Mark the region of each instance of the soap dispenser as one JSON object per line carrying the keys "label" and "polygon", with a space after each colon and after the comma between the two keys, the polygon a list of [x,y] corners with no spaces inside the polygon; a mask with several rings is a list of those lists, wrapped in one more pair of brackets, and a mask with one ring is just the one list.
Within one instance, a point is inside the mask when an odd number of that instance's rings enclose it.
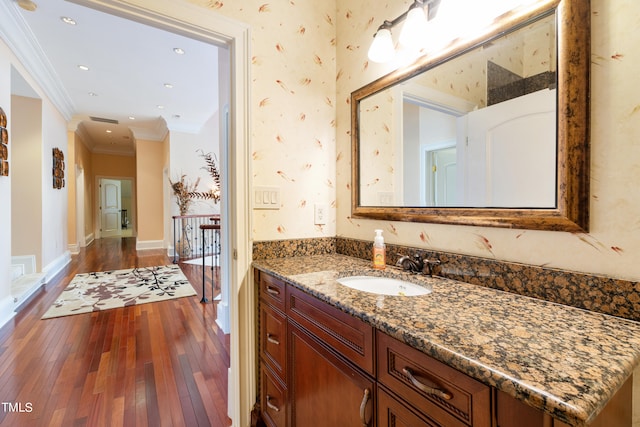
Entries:
{"label": "soap dispenser", "polygon": [[383,230],[378,229],[374,231],[376,234],[374,239],[373,250],[373,268],[376,269],[382,270],[386,268],[386,250],[382,234]]}

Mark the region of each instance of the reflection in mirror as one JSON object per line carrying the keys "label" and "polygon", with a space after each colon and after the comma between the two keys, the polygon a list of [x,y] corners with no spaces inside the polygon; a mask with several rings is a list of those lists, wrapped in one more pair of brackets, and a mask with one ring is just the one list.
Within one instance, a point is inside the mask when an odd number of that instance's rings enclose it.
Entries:
{"label": "reflection in mirror", "polygon": [[390,220],[587,232],[589,220],[589,89],[590,9],[589,0],[538,0],[504,14],[475,36],[460,37],[438,51],[432,51],[405,67],[396,70],[351,93],[352,177],[352,217]]}
{"label": "reflection in mirror", "polygon": [[414,77],[361,100],[359,109],[360,131],[360,164],[367,166],[360,169],[360,202],[361,206],[446,207],[556,208],[556,42],[555,15],[551,14]]}

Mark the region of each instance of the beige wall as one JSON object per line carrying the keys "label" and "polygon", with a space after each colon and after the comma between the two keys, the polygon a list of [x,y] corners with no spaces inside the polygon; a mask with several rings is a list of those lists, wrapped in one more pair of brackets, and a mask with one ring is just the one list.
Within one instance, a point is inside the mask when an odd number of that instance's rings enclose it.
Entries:
{"label": "beige wall", "polygon": [[[94,220],[96,203],[94,197],[95,176],[93,170],[93,156],[83,142],[81,136],[74,132],[69,132],[70,147],[73,144],[73,155],[69,155],[69,159],[74,159],[74,165],[68,166],[69,176],[69,198],[68,202],[69,208],[68,228],[69,242],[73,244],[79,239],[89,240],[94,232]],[[84,236],[76,236],[76,173],[75,167],[76,165],[83,170],[84,180]],[[71,236],[75,236],[73,240]]]}
{"label": "beige wall", "polygon": [[[11,252],[12,256],[27,255],[35,255],[37,272],[42,270],[42,214],[43,196],[42,192],[43,180],[42,113],[42,100],[18,96],[11,96],[11,128],[10,141],[11,157],[10,172],[12,176],[11,199],[11,217],[12,239]],[[45,171],[51,171],[49,166]]]}
{"label": "beige wall", "polygon": [[146,242],[155,242],[150,245],[161,245],[164,238],[164,226],[163,184],[164,186],[163,174],[165,154],[165,144],[162,142],[142,140],[137,140],[136,168],[138,172],[136,182],[138,238],[138,244]]}
{"label": "beige wall", "polygon": [[135,178],[137,165],[135,156],[123,156],[95,153],[91,153],[91,160],[93,167],[93,175],[96,177],[118,177]]}
{"label": "beige wall", "polygon": [[68,196],[67,203],[67,238],[70,246],[75,245],[78,241],[79,236],[77,236],[76,223],[77,219],[76,208],[77,204],[75,195],[77,190],[76,185],[76,164],[75,133],[69,130],[67,133],[67,175],[66,173],[67,179]]}

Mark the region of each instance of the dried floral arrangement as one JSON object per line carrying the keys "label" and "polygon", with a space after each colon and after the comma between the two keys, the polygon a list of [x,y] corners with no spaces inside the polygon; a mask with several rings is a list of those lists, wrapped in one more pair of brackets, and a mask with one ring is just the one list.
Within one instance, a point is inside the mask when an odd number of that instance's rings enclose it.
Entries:
{"label": "dried floral arrangement", "polygon": [[216,204],[220,199],[220,175],[215,157],[210,153],[204,153],[201,149],[199,155],[205,159],[206,167],[202,168],[207,170],[214,180],[214,187],[206,192],[196,191],[200,181],[199,177],[192,185],[187,179],[186,175],[182,174],[179,181],[174,182],[169,179],[181,216],[187,215],[189,211],[190,207],[194,200],[198,199],[205,200],[213,200]]}

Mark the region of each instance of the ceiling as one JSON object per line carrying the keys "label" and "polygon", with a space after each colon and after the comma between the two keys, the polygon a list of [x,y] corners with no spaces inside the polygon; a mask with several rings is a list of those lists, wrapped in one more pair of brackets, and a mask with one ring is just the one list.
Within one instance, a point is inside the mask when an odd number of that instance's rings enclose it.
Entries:
{"label": "ceiling", "polygon": [[[218,48],[210,44],[94,10],[65,0],[34,0],[37,6],[34,12],[19,7],[18,0],[0,1],[0,35],[70,124],[70,128],[83,134],[87,146],[95,152],[131,155],[135,149],[135,139],[161,140],[166,136],[167,130],[192,133],[197,133],[218,108]],[[34,97],[36,93],[15,69],[12,75],[12,94]],[[76,24],[65,23],[64,18],[71,18]],[[175,48],[182,49],[183,54],[176,54]],[[89,70],[82,70],[78,66],[86,66]],[[19,0],[23,4],[31,0]]]}

